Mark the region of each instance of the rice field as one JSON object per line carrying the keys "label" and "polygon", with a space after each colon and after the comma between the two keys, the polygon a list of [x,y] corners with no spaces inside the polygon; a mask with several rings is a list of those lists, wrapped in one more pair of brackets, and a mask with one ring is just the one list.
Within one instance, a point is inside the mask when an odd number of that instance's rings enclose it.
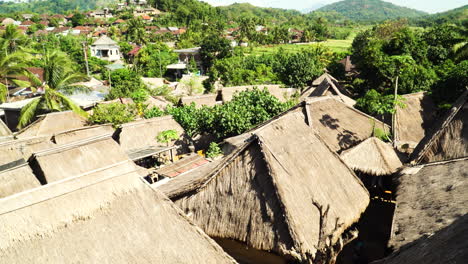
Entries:
{"label": "rice field", "polygon": [[334,52],[343,52],[348,50],[351,46],[353,39],[339,40],[335,40],[331,39],[326,41],[320,42],[316,42],[296,44],[288,44],[268,45],[255,47],[250,50],[250,52],[248,47],[246,53],[257,55],[271,54],[277,52],[281,48],[287,52],[293,52],[298,51],[305,48],[314,46],[319,45],[329,48]]}

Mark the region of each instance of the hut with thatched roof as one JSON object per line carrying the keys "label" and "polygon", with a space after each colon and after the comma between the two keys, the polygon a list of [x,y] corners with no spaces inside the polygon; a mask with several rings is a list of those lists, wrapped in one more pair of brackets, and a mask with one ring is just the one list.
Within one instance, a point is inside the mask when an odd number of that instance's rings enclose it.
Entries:
{"label": "hut with thatched roof", "polygon": [[[132,160],[138,160],[162,153],[171,152],[179,147],[181,151],[184,151],[187,146],[184,129],[170,116],[163,116],[150,119],[145,119],[123,124],[115,133],[114,137],[119,143],[123,150],[129,155]],[[158,142],[157,138],[160,133],[169,130],[175,130],[179,136],[179,141],[165,143],[163,142]]]}
{"label": "hut with thatched roof", "polygon": [[417,93],[402,95],[403,99],[404,107],[398,106],[397,107],[395,115],[395,121],[394,136],[396,144],[399,148],[405,147],[410,153],[422,139],[427,135],[434,124],[436,117],[437,108],[431,97],[425,92],[419,92]]}
{"label": "hut with thatched roof", "polygon": [[18,160],[17,163],[19,164],[5,164],[0,167],[0,198],[2,198],[24,191],[37,187],[41,185],[39,181],[32,172],[31,168],[29,167],[28,163],[23,160]]}
{"label": "hut with thatched roof", "polygon": [[356,101],[352,99],[349,95],[346,90],[342,89],[337,80],[332,76],[325,72],[323,75],[313,82],[320,80],[318,79],[322,80],[320,84],[316,86],[312,86],[304,90],[301,94],[301,99],[303,100],[310,97],[332,96],[336,96],[337,99],[351,107],[353,107],[356,103]]}
{"label": "hut with thatched roof", "polygon": [[[369,203],[369,194],[356,176],[304,121],[303,111],[291,111],[259,127],[245,140],[243,144],[222,160],[203,165],[199,170],[180,175],[176,178],[156,187],[167,195],[199,226],[225,248],[228,253],[244,263],[288,263],[296,261],[307,263],[324,263],[334,258],[343,245],[347,243],[351,232],[346,232],[351,225],[356,222]],[[170,187],[175,184],[177,188]]]}
{"label": "hut with thatched roof", "polygon": [[390,175],[394,173],[402,166],[401,162],[392,146],[374,137],[370,137],[356,146],[348,150],[342,152],[340,156],[345,163],[352,169],[361,173],[376,176],[381,176]]}
{"label": "hut with thatched roof", "polygon": [[39,116],[37,120],[21,130],[16,134],[16,138],[25,138],[43,136],[51,136],[56,133],[73,129],[84,127],[86,124],[86,119],[71,111],[66,111],[64,112],[56,112],[43,115]]}
{"label": "hut with thatched roof", "polygon": [[457,264],[463,264],[467,262],[468,258],[468,215],[464,215],[448,226],[428,236],[423,237],[405,246],[385,259],[374,262],[371,263],[376,264],[390,264],[413,263],[434,263],[442,264],[446,263]]}
{"label": "hut with thatched roof", "polygon": [[24,160],[28,160],[34,152],[40,151],[49,148],[56,146],[50,139],[50,137],[32,137],[34,138],[21,139],[5,141],[6,142],[0,142],[0,165],[9,163],[16,159],[16,157],[20,157],[24,159]]}
{"label": "hut with thatched roof", "polygon": [[117,173],[128,170],[133,170],[136,166],[129,158],[116,142],[112,139],[110,135],[105,135],[99,137],[78,141],[37,152],[32,155],[30,162],[32,169],[42,184],[46,184],[68,178],[86,174],[92,174],[98,177],[104,174],[108,174],[112,172]]}
{"label": "hut with thatched roof", "polygon": [[224,87],[221,90],[222,102],[225,103],[231,101],[236,93],[239,93],[243,91],[250,90],[257,88],[261,90],[266,89],[270,92],[269,93],[277,98],[282,102],[289,100],[298,90],[294,88],[281,88],[280,85],[251,85],[249,86]]}
{"label": "hut with thatched roof", "polygon": [[116,171],[107,173],[98,179],[90,175],[70,178],[59,183],[54,183],[29,191],[5,198],[0,200],[0,225],[5,232],[0,232],[0,263],[180,263],[236,263],[217,244],[187,219],[179,209],[163,195],[143,181],[135,171]]}
{"label": "hut with thatched roof", "polygon": [[396,249],[400,249],[403,246],[420,238],[425,234],[431,234],[436,232],[449,225],[461,216],[468,213],[468,207],[466,206],[468,202],[468,158],[461,159],[423,165],[412,167],[408,167],[402,170],[399,176],[395,179],[397,187],[396,192],[396,199],[397,205],[394,218],[394,223],[392,229],[392,236],[389,244]]}
{"label": "hut with thatched roof", "polygon": [[107,124],[105,125],[101,125],[89,126],[70,130],[57,133],[53,135],[52,139],[56,144],[60,145],[67,144],[73,142],[100,136],[107,135],[112,136],[115,131],[111,124]]}
{"label": "hut with thatched roof", "polygon": [[211,107],[217,105],[217,94],[205,94],[207,95],[187,96],[181,97],[179,103],[181,105],[189,105],[194,102],[196,106],[199,107],[203,106],[207,106]]}
{"label": "hut with thatched roof", "polygon": [[468,89],[457,101],[446,115],[432,128],[432,132],[425,137],[417,146],[411,156],[411,163],[416,164],[420,164],[454,159],[468,156]]}

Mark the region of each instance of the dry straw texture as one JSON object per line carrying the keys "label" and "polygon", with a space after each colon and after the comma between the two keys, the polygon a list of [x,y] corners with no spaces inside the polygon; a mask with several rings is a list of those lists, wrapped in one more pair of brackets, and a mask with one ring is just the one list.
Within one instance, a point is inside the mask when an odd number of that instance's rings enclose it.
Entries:
{"label": "dry straw texture", "polygon": [[50,148],[56,146],[50,139],[50,137],[34,137],[32,138],[22,139],[6,141],[0,143],[0,165],[8,163],[21,157],[25,160],[28,160],[34,152],[35,152]]}
{"label": "dry straw texture", "polygon": [[106,135],[112,135],[114,132],[112,125],[96,125],[98,126],[93,126],[80,128],[62,132],[54,135],[53,138],[54,142],[59,145],[67,144],[73,142],[91,138]]}
{"label": "dry straw texture", "polygon": [[40,116],[37,120],[17,133],[16,138],[24,138],[42,136],[50,136],[56,133],[78,128],[84,127],[86,123],[86,119],[71,111],[62,112],[52,113]]}
{"label": "dry straw texture", "polygon": [[312,86],[302,92],[301,99],[305,99],[309,97],[334,96],[336,96],[337,99],[351,107],[355,105],[355,101],[346,94],[349,94],[345,91],[340,90],[340,86],[337,80],[329,74],[325,73],[325,74],[319,77],[315,82],[320,79],[322,80],[318,86]]}
{"label": "dry straw texture", "polygon": [[390,264],[413,263],[423,263],[444,264],[448,263],[453,264],[465,264],[468,259],[468,215],[465,215],[452,224],[445,228],[428,237],[422,237],[413,243],[409,244],[383,260],[373,262],[373,264]]}
{"label": "dry straw texture", "polygon": [[[166,143],[161,143],[157,141],[158,134],[164,131],[169,130],[176,130],[181,137],[181,139],[184,135],[184,131],[182,127],[170,116],[165,116],[149,119],[141,120],[125,124],[117,131],[120,145],[124,150],[128,152],[133,150],[142,149],[150,147],[161,146],[166,146]],[[173,145],[174,143],[169,144]]]}
{"label": "dry straw texture", "polygon": [[0,138],[3,137],[7,137],[12,135],[12,132],[11,131],[5,123],[0,119]]}
{"label": "dry straw texture", "polygon": [[250,86],[245,86],[227,87],[221,88],[222,100],[225,103],[231,101],[236,93],[239,93],[243,91],[250,90],[251,90],[256,87],[257,88],[261,90],[265,89],[266,88],[269,92],[269,93],[277,98],[281,101],[284,102],[290,99],[292,95],[294,95],[297,91],[297,89],[291,88],[280,88],[280,85],[254,85]]}
{"label": "dry straw texture", "polygon": [[92,172],[99,174],[114,172],[118,173],[120,169],[129,167],[131,169],[135,167],[134,163],[130,161],[128,157],[114,140],[107,136],[98,138],[90,139],[56,147],[43,151],[35,153],[32,158],[31,165],[36,175],[40,178],[43,183],[48,183]]}
{"label": "dry straw texture", "polygon": [[139,178],[136,172],[107,173],[107,178],[93,179],[83,179],[88,176],[73,178],[58,184],[52,184],[0,200],[0,240],[0,263],[235,263],[232,259],[213,241],[197,227],[188,221],[184,215],[164,195],[152,189]]}
{"label": "dry straw texture", "polygon": [[195,103],[195,105],[199,107],[204,106],[209,106],[211,107],[216,105],[217,104],[216,97],[217,99],[217,94],[206,94],[208,95],[188,96],[183,97],[180,99],[180,103],[184,105],[190,105],[191,103]]}
{"label": "dry straw texture", "polygon": [[401,162],[392,146],[383,142],[377,138],[373,137],[364,141],[351,149],[344,151],[341,155],[341,157],[348,166],[356,171],[376,176],[381,176],[390,175],[396,172],[398,168],[402,166]]}
{"label": "dry straw texture", "polygon": [[413,148],[428,134],[435,121],[435,114],[437,109],[431,97],[426,92],[419,92],[421,93],[408,94],[403,96],[405,106],[403,107],[398,106],[396,113],[395,134],[395,138],[399,146],[406,144]]}
{"label": "dry straw texture", "polygon": [[468,156],[468,89],[457,101],[444,118],[441,119],[433,128],[431,133],[424,138],[416,148],[412,156],[412,163],[420,164],[454,159]]}
{"label": "dry straw texture", "polygon": [[[167,191],[172,189],[164,185],[179,184],[179,191],[170,193],[176,202],[204,231],[212,237],[227,238],[243,242],[257,249],[269,251],[300,261],[312,261],[318,249],[334,243],[350,225],[357,221],[369,202],[368,193],[354,174],[318,137],[304,122],[304,117],[301,111],[292,111],[258,128],[250,139],[219,163],[207,165],[201,168],[205,173],[205,178],[200,177],[200,173],[194,172],[183,175],[157,188]],[[329,210],[325,222],[321,224],[321,218],[319,206]],[[185,192],[180,191],[180,183],[185,177]],[[326,235],[329,239],[327,245],[322,245],[320,241]],[[186,180],[193,176],[193,181]]]}
{"label": "dry straw texture", "polygon": [[396,180],[397,187],[396,194],[396,199],[397,205],[394,218],[393,234],[389,244],[397,249],[402,246],[418,239],[425,234],[431,234],[447,226],[461,216],[468,213],[468,158],[457,160],[414,167],[409,167],[403,170],[400,175]]}
{"label": "dry straw texture", "polygon": [[2,171],[0,171],[0,198],[8,196],[27,190],[37,187],[41,185],[39,181],[32,172],[30,168],[26,162],[22,164]]}

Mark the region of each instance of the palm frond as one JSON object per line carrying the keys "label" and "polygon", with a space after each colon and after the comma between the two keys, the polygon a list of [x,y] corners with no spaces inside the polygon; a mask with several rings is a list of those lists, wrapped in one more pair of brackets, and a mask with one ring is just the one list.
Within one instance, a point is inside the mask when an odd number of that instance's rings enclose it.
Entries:
{"label": "palm frond", "polygon": [[8,89],[7,86],[1,83],[0,84],[0,103],[4,103],[6,101],[8,93]]}
{"label": "palm frond", "polygon": [[59,98],[60,102],[64,109],[69,110],[71,110],[76,113],[83,117],[88,118],[88,114],[77,105],[69,98],[59,92],[53,91],[57,93],[57,97]]}
{"label": "palm frond", "polygon": [[30,102],[25,106],[21,109],[18,125],[18,129],[20,129],[26,126],[32,122],[32,121],[36,116],[40,108],[40,104],[42,100],[42,97],[40,97],[35,99]]}

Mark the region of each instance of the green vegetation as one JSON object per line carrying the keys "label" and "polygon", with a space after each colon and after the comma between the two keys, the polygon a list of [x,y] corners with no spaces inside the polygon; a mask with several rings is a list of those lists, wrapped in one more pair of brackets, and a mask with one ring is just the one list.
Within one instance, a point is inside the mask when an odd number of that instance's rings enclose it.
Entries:
{"label": "green vegetation", "polygon": [[215,158],[223,154],[222,150],[216,142],[211,142],[208,149],[206,153],[206,156],[209,158]]}
{"label": "green vegetation", "polygon": [[179,137],[179,133],[175,130],[166,130],[159,133],[156,138],[158,142],[163,143],[169,144],[170,142],[178,139]]}
{"label": "green vegetation", "polygon": [[466,27],[468,24],[468,5],[467,5],[451,10],[444,12],[434,14],[415,19],[411,19],[412,23],[425,27],[439,25],[445,23],[451,23],[459,25],[463,25]]}
{"label": "green vegetation", "polygon": [[91,10],[96,8],[97,0],[50,0],[48,1],[36,0],[29,1],[20,3],[16,3],[12,1],[8,2],[0,2],[0,13],[26,12],[45,13],[55,13],[62,14],[69,11],[74,10]]}
{"label": "green vegetation", "polygon": [[320,11],[326,12],[333,11],[337,12],[348,19],[359,22],[371,23],[390,19],[407,18],[419,17],[425,15],[426,13],[421,11],[399,6],[379,0],[345,0],[340,2],[332,3],[317,10]]}
{"label": "green vegetation", "polygon": [[122,124],[130,122],[134,120],[135,116],[134,111],[125,104],[117,103],[110,103],[106,104],[100,104],[93,109],[92,115],[88,119],[89,124],[112,124],[114,128],[118,127]]}

